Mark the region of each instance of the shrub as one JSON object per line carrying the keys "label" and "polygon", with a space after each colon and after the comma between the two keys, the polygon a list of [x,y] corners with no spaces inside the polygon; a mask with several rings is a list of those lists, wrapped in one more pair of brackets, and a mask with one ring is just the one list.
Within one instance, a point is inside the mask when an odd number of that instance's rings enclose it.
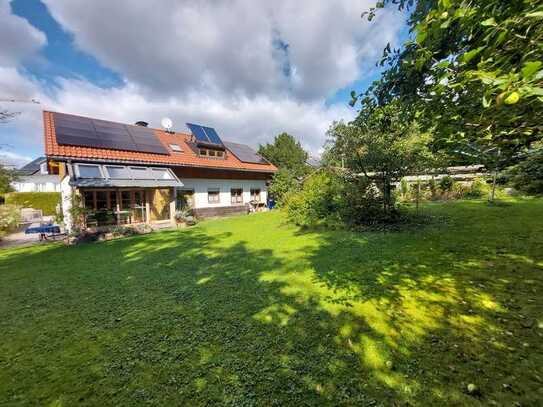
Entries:
{"label": "shrub", "polygon": [[477,177],[472,182],[468,192],[465,195],[466,198],[471,198],[473,199],[482,198],[489,195],[491,188],[483,178]]}
{"label": "shrub", "polygon": [[438,188],[434,177],[433,177],[429,180],[428,184],[428,188],[430,192],[430,197],[433,201],[434,200],[438,199]]}
{"label": "shrub", "polygon": [[393,209],[389,212],[385,212],[383,208],[383,198],[382,194],[376,186],[367,179],[362,178],[349,181],[344,186],[342,197],[341,217],[344,223],[352,226],[359,225],[370,225],[393,222],[399,212],[397,209]]}
{"label": "shrub", "polygon": [[535,195],[543,194],[543,147],[531,152],[526,159],[508,170],[506,174],[510,183],[515,189],[524,193]]}
{"label": "shrub", "polygon": [[452,198],[457,199],[462,199],[466,197],[470,191],[471,188],[468,184],[460,182],[454,182],[452,186]]}
{"label": "shrub", "polygon": [[444,176],[439,182],[439,189],[443,192],[451,192],[453,188],[454,182],[453,178],[449,176]]}
{"label": "shrub", "polygon": [[402,178],[400,184],[400,190],[402,197],[407,198],[407,196],[409,193],[410,187],[409,189],[409,184],[406,178]]}
{"label": "shrub", "polygon": [[300,226],[313,226],[324,225],[328,227],[350,226],[387,224],[396,222],[403,217],[403,212],[395,207],[386,211],[384,209],[384,202],[382,193],[372,181],[364,177],[344,178],[329,172],[321,172],[308,178],[300,191],[289,196],[286,206],[287,214],[290,221]]}
{"label": "shrub", "polygon": [[270,197],[274,199],[277,207],[282,207],[286,202],[288,195],[296,191],[298,184],[295,175],[290,171],[286,169],[281,169],[274,175],[268,190]]}
{"label": "shrub", "polygon": [[0,206],[0,238],[6,234],[16,229],[20,221],[20,208],[14,205],[5,204]]}
{"label": "shrub", "polygon": [[6,204],[16,205],[20,207],[31,208],[42,210],[43,215],[55,215],[57,205],[59,205],[61,200],[61,194],[57,192],[13,192],[5,195],[5,200]]}
{"label": "shrub", "polygon": [[300,226],[312,226],[320,224],[332,224],[338,222],[339,214],[339,210],[341,206],[341,183],[338,177],[331,173],[327,172],[319,172],[307,178],[300,191],[289,195],[286,201],[286,205],[287,215],[290,221]]}

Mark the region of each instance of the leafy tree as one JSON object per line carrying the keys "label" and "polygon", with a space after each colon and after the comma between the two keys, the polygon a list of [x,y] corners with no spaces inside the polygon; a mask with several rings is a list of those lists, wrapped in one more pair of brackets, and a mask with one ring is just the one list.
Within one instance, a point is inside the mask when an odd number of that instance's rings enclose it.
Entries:
{"label": "leafy tree", "polygon": [[308,154],[294,137],[286,133],[282,133],[276,136],[272,144],[261,145],[258,150],[259,154],[278,167],[279,171],[274,176],[269,188],[270,196],[273,197],[279,206],[284,205],[287,196],[297,188],[300,181],[308,172],[309,167],[306,163],[308,158]]}
{"label": "leafy tree", "polygon": [[367,13],[370,21],[381,7],[391,3],[410,13],[408,22],[412,36],[401,49],[391,50],[390,45],[385,48],[380,64],[385,67],[382,77],[363,94],[352,93],[352,104],[360,103],[362,122],[376,107],[385,106],[393,101],[400,101],[404,120],[417,119],[425,129],[435,129],[435,147],[454,152],[462,143],[475,142],[486,148],[500,148],[502,159],[510,163],[519,159],[519,153],[528,149],[533,142],[541,138],[543,123],[543,7],[542,1],[518,0],[492,0],[478,1],[456,0],[383,0]]}
{"label": "leafy tree", "polygon": [[13,191],[13,189],[11,186],[11,182],[15,181],[17,177],[14,171],[9,170],[0,165],[0,193],[5,193]]}
{"label": "leafy tree", "polygon": [[279,172],[275,173],[271,183],[268,190],[269,194],[275,199],[276,203],[280,206],[284,205],[285,202],[289,194],[296,189],[298,185],[298,181],[291,171],[287,169],[279,169]]}
{"label": "leafy tree", "polygon": [[308,158],[308,154],[302,147],[299,141],[298,141],[292,136],[286,133],[282,133],[275,137],[273,144],[260,145],[258,153],[275,165],[280,169],[288,170],[290,172],[295,176],[300,176],[307,173],[307,166],[306,162]]}
{"label": "leafy tree", "polygon": [[344,206],[343,193],[343,184],[339,176],[331,171],[322,170],[314,173],[307,177],[296,193],[290,195],[286,202],[286,212],[289,220],[300,226],[314,226],[318,225],[335,226],[340,223],[342,208]]}
{"label": "leafy tree", "polygon": [[543,145],[538,146],[540,147],[529,152],[527,158],[509,170],[508,174],[511,184],[518,190],[530,194],[543,194]]}
{"label": "leafy tree", "polygon": [[383,198],[383,212],[390,213],[394,208],[394,204],[392,192],[392,184],[408,174],[415,173],[432,166],[433,157],[428,148],[430,136],[420,131],[417,122],[406,123],[401,118],[401,113],[396,103],[374,109],[372,114],[367,116],[365,121],[357,121],[351,124],[337,123],[332,126],[328,133],[330,142],[325,153],[325,159],[327,163],[343,167],[356,176],[362,176],[373,182],[380,188]]}

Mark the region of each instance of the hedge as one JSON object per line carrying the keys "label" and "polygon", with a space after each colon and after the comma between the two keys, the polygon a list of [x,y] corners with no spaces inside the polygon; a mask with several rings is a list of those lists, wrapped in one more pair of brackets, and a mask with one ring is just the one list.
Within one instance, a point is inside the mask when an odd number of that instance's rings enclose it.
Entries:
{"label": "hedge", "polygon": [[11,204],[23,207],[38,209],[42,210],[44,215],[55,215],[56,211],[56,206],[61,202],[61,194],[58,192],[12,192],[4,195],[5,199],[5,204]]}

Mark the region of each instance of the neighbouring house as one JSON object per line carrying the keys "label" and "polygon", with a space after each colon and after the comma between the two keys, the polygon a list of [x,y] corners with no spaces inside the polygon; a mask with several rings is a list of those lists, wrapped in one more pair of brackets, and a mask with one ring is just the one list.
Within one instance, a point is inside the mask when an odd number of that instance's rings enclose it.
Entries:
{"label": "neighbouring house", "polygon": [[267,196],[267,184],[277,169],[248,146],[223,140],[213,128],[187,123],[190,133],[169,131],[149,128],[144,121],[132,125],[54,112],[44,111],[46,167],[60,179],[63,214],[68,231],[72,228],[71,209],[74,194],[80,195],[83,206],[89,210],[86,218],[87,226],[101,226],[140,223],[157,224],[175,222],[175,211],[188,205],[197,217],[220,216],[239,213],[247,213],[249,204],[254,208],[265,207]]}
{"label": "neighbouring house", "polygon": [[16,169],[17,177],[16,179],[12,184],[13,189],[17,192],[60,192],[60,181],[58,175],[49,173],[46,157],[39,157],[34,160],[17,170]]}

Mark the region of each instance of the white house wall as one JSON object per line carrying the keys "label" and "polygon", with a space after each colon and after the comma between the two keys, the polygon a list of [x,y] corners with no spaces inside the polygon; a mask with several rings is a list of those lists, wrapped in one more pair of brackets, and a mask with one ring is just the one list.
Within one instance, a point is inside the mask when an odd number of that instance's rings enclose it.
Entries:
{"label": "white house wall", "polygon": [[[267,200],[267,188],[265,180],[236,180],[214,179],[188,178],[180,178],[180,181],[185,185],[177,190],[194,190],[194,196],[195,208],[203,208],[231,206],[231,189],[243,189],[243,204],[250,202],[250,189],[260,189],[260,201],[265,203]],[[208,189],[219,189],[220,193],[220,203],[208,203]]]}
{"label": "white house wall", "polygon": [[61,206],[64,219],[64,224],[66,227],[68,233],[72,232],[73,225],[70,211],[72,206],[72,195],[73,189],[69,183],[71,178],[67,176],[60,182],[61,190]]}
{"label": "white house wall", "polygon": [[28,182],[13,182],[12,185],[16,192],[61,192],[61,188],[59,183],[47,182],[42,183]]}

